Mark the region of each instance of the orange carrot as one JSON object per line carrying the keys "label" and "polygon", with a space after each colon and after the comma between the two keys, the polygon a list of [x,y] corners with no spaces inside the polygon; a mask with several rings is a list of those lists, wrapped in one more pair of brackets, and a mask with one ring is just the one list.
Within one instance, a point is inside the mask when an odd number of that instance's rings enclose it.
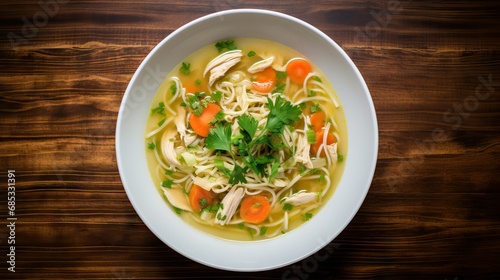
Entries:
{"label": "orange carrot", "polygon": [[324,125],[326,121],[326,116],[324,112],[325,111],[319,111],[314,113],[310,115],[311,128],[316,132],[320,131],[321,129]]}
{"label": "orange carrot", "polygon": [[304,59],[294,59],[288,63],[286,70],[287,74],[293,82],[300,84],[302,84],[309,73],[312,72],[312,68],[310,64]]}
{"label": "orange carrot", "polygon": [[270,92],[275,86],[276,82],[276,72],[272,67],[268,67],[262,71],[258,73],[257,72],[256,78],[254,82],[252,82],[252,88],[256,91],[262,94],[266,94]]}
{"label": "orange carrot", "polygon": [[[325,130],[321,129],[318,131],[316,131],[316,143],[311,145],[311,147],[310,151],[311,151],[313,155],[316,155],[319,149],[323,142],[323,138],[324,136]],[[326,144],[329,145],[334,143],[337,142],[337,141],[335,137],[332,133],[328,133],[326,141]],[[324,147],[321,153],[321,156],[325,156]]]}
{"label": "orange carrot", "polygon": [[212,205],[213,200],[213,196],[211,192],[206,190],[201,187],[197,185],[193,185],[189,193],[189,198],[190,204],[192,208],[195,212],[199,212],[204,207]]}
{"label": "orange carrot", "polygon": [[213,103],[209,103],[200,116],[196,116],[194,113],[190,115],[189,122],[190,124],[192,129],[199,135],[203,137],[207,137],[209,133],[210,127],[210,123],[221,109],[219,106]]}
{"label": "orange carrot", "polygon": [[199,80],[198,84],[196,81],[190,80],[183,80],[183,82],[182,84],[186,90],[186,93],[190,93],[201,92],[205,91],[205,89],[204,80]]}
{"label": "orange carrot", "polygon": [[265,196],[261,195],[254,195],[252,196],[248,196],[244,198],[241,204],[240,211],[240,216],[246,221],[254,224],[258,224],[264,221],[268,216],[270,212],[270,204],[268,200]]}

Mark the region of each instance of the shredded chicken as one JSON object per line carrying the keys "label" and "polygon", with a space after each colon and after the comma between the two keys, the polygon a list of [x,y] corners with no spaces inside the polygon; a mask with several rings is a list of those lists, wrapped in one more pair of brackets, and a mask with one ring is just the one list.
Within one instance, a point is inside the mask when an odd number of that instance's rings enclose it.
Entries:
{"label": "shredded chicken", "polygon": [[169,130],[164,133],[161,140],[162,153],[164,157],[173,168],[180,166],[180,162],[177,159],[177,154],[175,150],[174,143],[174,142],[170,140],[175,137],[177,131],[173,130]]}
{"label": "shredded chicken", "polygon": [[307,138],[306,132],[308,128],[308,125],[310,125],[310,121],[309,116],[305,116],[304,121],[304,133],[299,133],[298,136],[297,150],[295,159],[297,163],[298,162],[302,163],[305,167],[309,168],[313,168],[313,164],[310,157],[310,145]]}
{"label": "shredded chicken", "polygon": [[250,66],[247,70],[250,73],[254,74],[262,71],[273,64],[274,60],[274,56],[272,56],[268,58],[257,62]]}
{"label": "shredded chicken", "polygon": [[239,204],[241,200],[245,195],[244,188],[239,188],[233,187],[225,196],[221,203],[224,206],[219,209],[215,218],[215,223],[217,224],[224,225],[229,223],[237,209]]}
{"label": "shredded chicken", "polygon": [[223,77],[228,70],[239,62],[241,61],[242,54],[240,50],[232,50],[221,54],[208,63],[205,69],[203,75],[205,76],[209,70],[210,71],[209,86],[212,86],[215,81],[221,77]]}
{"label": "shredded chicken", "polygon": [[308,203],[312,201],[317,197],[317,193],[309,192],[304,191],[306,190],[302,190],[298,192],[289,197],[286,197],[282,200],[286,203],[289,203],[293,205],[300,205]]}
{"label": "shredded chicken", "polygon": [[180,136],[181,140],[183,140],[185,145],[187,146],[194,142],[196,139],[196,134],[187,130],[186,123],[186,110],[182,107],[181,107],[177,109],[177,114],[174,119],[174,123]]}

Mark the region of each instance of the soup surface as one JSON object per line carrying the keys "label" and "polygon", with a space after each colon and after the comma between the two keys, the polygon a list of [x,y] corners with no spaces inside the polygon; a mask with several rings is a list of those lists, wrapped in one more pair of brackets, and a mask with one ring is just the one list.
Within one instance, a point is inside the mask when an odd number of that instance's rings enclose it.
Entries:
{"label": "soup surface", "polygon": [[275,42],[252,38],[239,38],[219,42],[203,47],[186,58],[169,73],[154,97],[146,126],[145,139],[147,162],[154,184],[174,211],[188,223],[201,230],[221,238],[236,240],[256,240],[270,238],[285,234],[311,219],[333,194],[343,172],[347,149],[347,128],[342,106],[333,88],[320,70],[298,52]]}

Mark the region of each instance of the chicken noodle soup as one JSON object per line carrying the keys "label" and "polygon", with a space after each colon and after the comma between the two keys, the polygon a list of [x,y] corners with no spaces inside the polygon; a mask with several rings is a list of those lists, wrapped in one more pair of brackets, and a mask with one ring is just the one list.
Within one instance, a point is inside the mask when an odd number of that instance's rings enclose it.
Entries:
{"label": "chicken noodle soup", "polygon": [[255,240],[275,237],[287,233],[312,218],[334,191],[343,171],[347,148],[347,131],[343,108],[332,87],[318,68],[298,52],[277,43],[260,39],[240,38],[215,43],[200,49],[183,60],[166,78],[153,100],[145,132],[146,150],[149,168],[155,184],[173,210],[188,223],[204,231],[222,238],[237,240]]}

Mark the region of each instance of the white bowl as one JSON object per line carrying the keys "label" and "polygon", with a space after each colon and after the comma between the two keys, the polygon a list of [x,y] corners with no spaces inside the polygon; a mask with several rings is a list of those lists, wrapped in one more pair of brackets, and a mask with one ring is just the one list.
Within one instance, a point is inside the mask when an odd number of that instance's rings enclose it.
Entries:
{"label": "white bowl", "polygon": [[[208,15],[188,23],[168,36],[153,49],[138,68],[126,90],[119,112],[116,131],[116,149],[119,172],[126,192],[137,213],[153,233],[171,248],[194,261],[216,268],[235,271],[261,271],[280,267],[296,262],[313,254],[333,240],[349,223],[360,207],[370,187],[377,159],[378,145],[378,130],[374,107],[367,87],[359,71],[343,50],[326,35],[314,27],[296,18],[272,11],[249,9],[223,11]],[[272,40],[297,50],[319,67],[334,87],[344,107],[347,122],[349,143],[344,174],[334,194],[314,218],[296,229],[280,237],[262,241],[250,241],[246,242],[225,240],[202,232],[185,223],[170,210],[153,184],[146,162],[144,133],[150,105],[158,87],[168,73],[187,56],[201,47],[223,39],[244,37]]]}

